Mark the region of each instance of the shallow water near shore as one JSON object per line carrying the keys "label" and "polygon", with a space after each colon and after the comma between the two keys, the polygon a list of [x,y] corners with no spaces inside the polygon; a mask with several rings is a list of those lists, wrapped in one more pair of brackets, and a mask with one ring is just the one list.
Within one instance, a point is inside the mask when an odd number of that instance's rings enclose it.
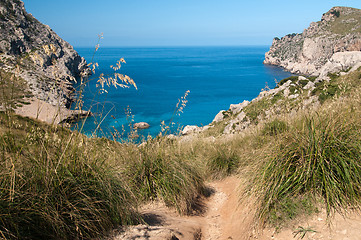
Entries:
{"label": "shallow water near shore", "polygon": [[[83,94],[84,106],[97,115],[87,119],[82,130],[86,135],[92,135],[101,121],[100,129],[95,133],[99,136],[111,137],[110,132],[118,131],[126,136],[129,129],[129,123],[132,119],[136,122],[148,122],[151,128],[137,132],[143,136],[157,136],[161,130],[161,121],[168,125],[172,118],[173,130],[186,125],[196,125],[200,126],[209,124],[220,110],[227,110],[230,104],[240,103],[244,100],[251,100],[257,96],[261,90],[267,86],[271,88],[275,87],[277,81],[292,75],[279,68],[263,64],[264,54],[270,48],[266,46],[239,46],[237,47],[149,47],[127,48],[101,48],[96,52],[93,61],[99,64],[96,74],[92,77]],[[97,94],[96,83],[96,77],[101,73],[110,74],[114,72],[110,67],[123,57],[128,64],[123,64],[119,72],[128,75],[137,83],[138,91],[132,87],[127,89],[119,88],[109,88],[107,94]],[[176,105],[187,90],[189,90],[188,101],[181,115],[174,115]],[[86,59],[88,63],[92,61],[94,48],[76,48],[79,54]],[[131,114],[126,115],[126,108],[131,109]]]}

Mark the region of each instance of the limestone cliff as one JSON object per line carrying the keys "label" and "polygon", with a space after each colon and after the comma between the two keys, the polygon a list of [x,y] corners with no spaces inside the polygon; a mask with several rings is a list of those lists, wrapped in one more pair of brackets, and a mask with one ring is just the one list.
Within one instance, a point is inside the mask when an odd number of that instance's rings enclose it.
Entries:
{"label": "limestone cliff", "polygon": [[71,45],[62,39],[48,26],[41,23],[25,10],[23,1],[17,0],[0,0],[0,69],[14,73],[27,81],[29,91],[37,98],[53,105],[68,106],[72,99],[73,87],[72,86],[74,79],[87,72],[87,65],[84,59],[78,55]]}
{"label": "limestone cliff", "polygon": [[[352,51],[354,52],[361,51],[361,10],[347,7],[334,7],[323,15],[321,21],[311,23],[309,27],[300,34],[290,34],[280,38],[275,38],[269,51],[265,55],[264,63],[280,66],[291,72],[298,74],[310,75],[317,76],[321,74],[321,68],[332,58],[335,53]],[[341,70],[345,70],[350,67],[347,63],[339,62],[339,64],[343,65]],[[343,59],[343,57],[338,56],[338,59]]]}

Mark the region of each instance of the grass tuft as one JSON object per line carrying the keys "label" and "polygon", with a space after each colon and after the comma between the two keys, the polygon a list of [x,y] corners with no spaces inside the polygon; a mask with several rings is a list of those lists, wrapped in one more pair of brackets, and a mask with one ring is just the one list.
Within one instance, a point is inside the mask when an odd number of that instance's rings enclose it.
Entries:
{"label": "grass tuft", "polygon": [[210,175],[214,178],[222,178],[230,175],[234,173],[238,168],[240,164],[240,158],[235,148],[227,143],[221,143],[219,144],[214,144],[210,150],[209,148],[209,154],[207,158],[207,167]]}
{"label": "grass tuft", "polygon": [[192,165],[187,159],[183,153],[176,149],[177,144],[162,140],[160,141],[151,141],[137,151],[133,160],[128,162],[126,173],[129,177],[131,184],[133,187],[133,192],[137,193],[139,199],[146,201],[161,199],[167,206],[174,207],[181,213],[188,214],[192,212],[192,208],[197,198],[202,192],[204,188],[203,181],[203,176],[196,166]]}
{"label": "grass tuft", "polygon": [[262,132],[264,135],[268,135],[273,136],[280,134],[286,131],[287,131],[288,127],[287,123],[284,121],[277,119],[275,119],[269,122],[266,122],[263,128]]}
{"label": "grass tuft", "polygon": [[293,124],[294,128],[290,129],[285,137],[276,142],[274,153],[269,155],[268,159],[258,173],[262,177],[257,178],[257,188],[260,193],[261,206],[260,211],[261,220],[269,221],[274,208],[282,212],[289,203],[296,200],[301,196],[311,196],[315,198],[322,198],[328,215],[334,210],[341,211],[350,207],[358,208],[361,198],[361,142],[360,133],[361,120],[355,116],[360,116],[360,111],[353,108],[338,112],[326,111],[310,117],[304,116],[297,122]]}
{"label": "grass tuft", "polygon": [[138,222],[139,218],[136,211],[136,199],[115,167],[110,164],[95,153],[96,146],[79,146],[85,139],[67,131],[62,131],[58,129],[43,128],[42,124],[17,117],[13,118],[21,127],[15,131],[9,131],[0,135],[1,160],[0,165],[0,235],[9,239],[27,238],[32,239],[88,239],[99,235],[118,225],[130,224]]}

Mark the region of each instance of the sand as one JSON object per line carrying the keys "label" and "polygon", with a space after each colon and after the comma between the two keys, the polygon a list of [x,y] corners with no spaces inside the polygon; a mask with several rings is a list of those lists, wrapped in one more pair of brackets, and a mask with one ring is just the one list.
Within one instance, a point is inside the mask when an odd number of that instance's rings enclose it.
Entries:
{"label": "sand", "polygon": [[[221,180],[208,183],[209,187],[213,189],[213,193],[208,199],[203,199],[203,203],[205,207],[203,214],[199,214],[195,216],[181,216],[173,210],[167,208],[160,203],[154,203],[146,206],[143,210],[143,214],[148,217],[148,225],[131,226],[119,233],[116,233],[109,239],[114,240],[128,240],[132,239],[145,240],[177,239],[184,240],[243,240],[250,239],[267,240],[271,239],[278,240],[304,239],[311,240],[327,240],[331,239],[340,240],[354,240],[361,239],[361,216],[356,212],[350,212],[346,218],[337,213],[334,216],[330,221],[327,221],[326,212],[322,210],[319,214],[306,217],[294,222],[287,227],[280,229],[268,228],[256,231],[254,227],[255,206],[252,201],[244,202],[240,202],[239,197],[241,182],[238,178],[233,176]],[[306,232],[302,239],[301,233],[296,235],[297,231],[300,227],[313,230]]]}
{"label": "sand", "polygon": [[70,110],[64,107],[60,106],[55,106],[35,98],[29,99],[30,104],[24,105],[16,109],[15,112],[17,114],[26,117],[28,117],[42,121],[43,121],[49,124],[57,124],[61,123],[65,119],[71,118],[75,118],[78,116],[86,116],[87,111]]}

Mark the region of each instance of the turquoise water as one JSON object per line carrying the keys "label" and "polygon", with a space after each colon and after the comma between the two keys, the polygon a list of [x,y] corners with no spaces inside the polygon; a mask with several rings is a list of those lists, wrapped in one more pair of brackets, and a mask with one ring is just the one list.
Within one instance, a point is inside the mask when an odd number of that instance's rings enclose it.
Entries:
{"label": "turquoise water", "polygon": [[[129,75],[136,83],[138,88],[121,89],[109,88],[107,94],[97,95],[96,80],[92,80],[85,89],[84,96],[85,106],[97,115],[86,121],[83,132],[89,135],[94,132],[100,121],[102,131],[97,131],[97,135],[109,137],[114,128],[121,132],[123,125],[126,132],[129,128],[125,109],[129,106],[135,122],[146,122],[150,124],[150,129],[139,131],[143,135],[157,135],[161,129],[160,125],[163,120],[168,124],[173,117],[174,126],[195,125],[208,125],[219,111],[228,109],[230,104],[254,99],[267,84],[272,89],[275,85],[275,80],[280,80],[292,75],[279,68],[271,66],[263,65],[264,54],[270,47],[264,46],[245,47],[209,47],[123,48],[100,48],[93,59],[100,65],[97,73],[90,78],[96,78],[99,73],[111,74],[113,70],[109,67],[122,57],[126,60],[127,64],[123,64],[120,72]],[[175,105],[188,89],[190,92],[187,98],[188,102],[182,114],[174,116]],[[77,48],[78,53],[90,62],[94,53],[94,48]]]}

